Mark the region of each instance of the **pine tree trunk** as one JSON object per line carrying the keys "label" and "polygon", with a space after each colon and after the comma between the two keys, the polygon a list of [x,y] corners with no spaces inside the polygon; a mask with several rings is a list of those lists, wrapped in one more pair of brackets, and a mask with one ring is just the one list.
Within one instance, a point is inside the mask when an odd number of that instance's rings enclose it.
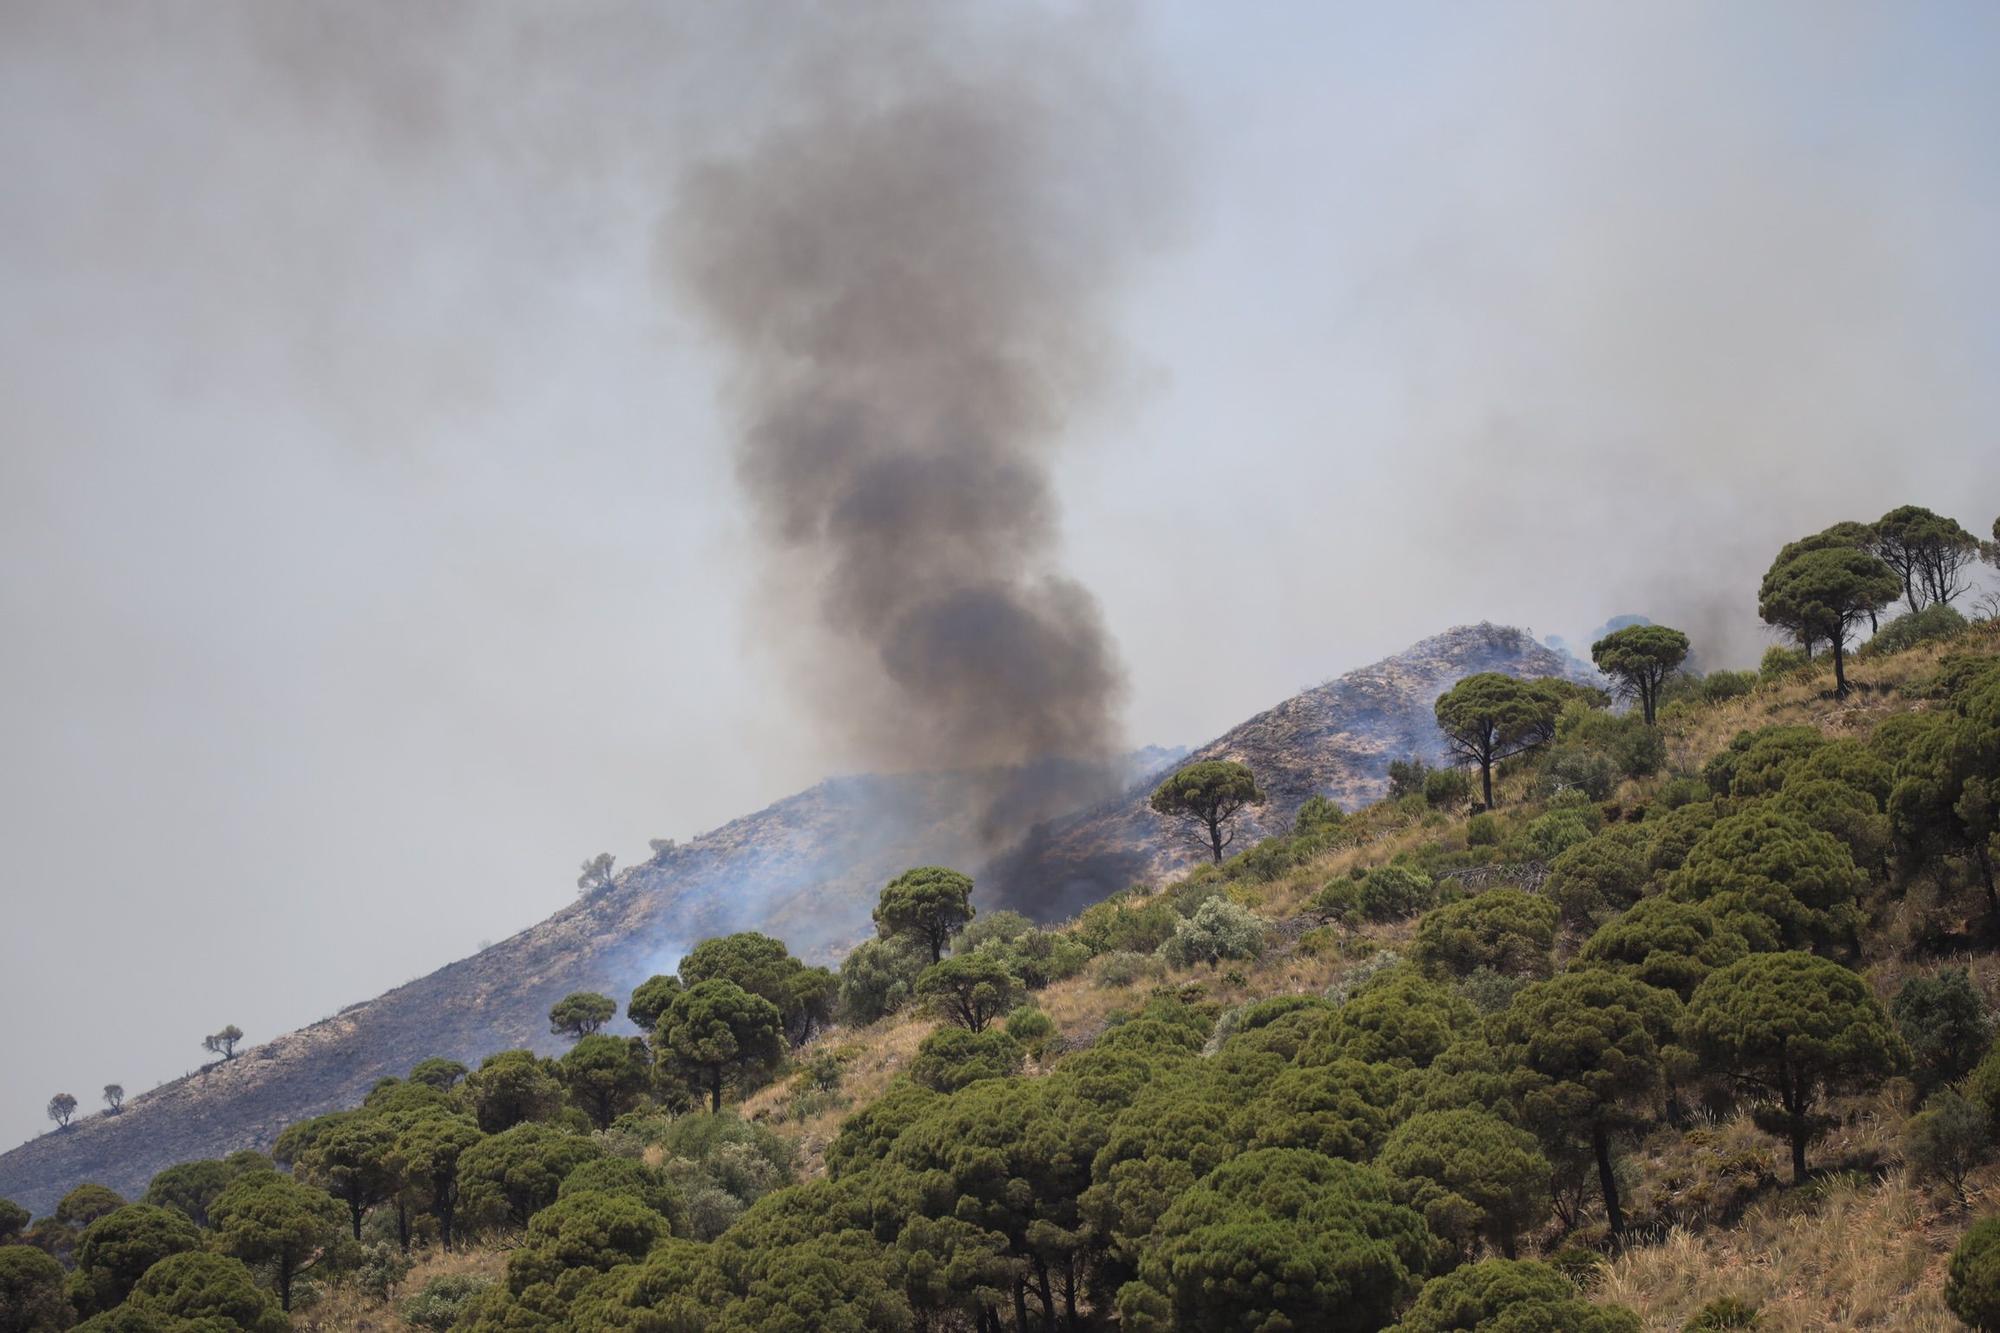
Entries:
{"label": "pine tree trunk", "polygon": [[1617,1238],[1623,1231],[1623,1222],[1607,1132],[1601,1122],[1592,1125],[1592,1140],[1600,1181],[1600,1187],[1604,1198],[1609,1229],[1612,1236]]}

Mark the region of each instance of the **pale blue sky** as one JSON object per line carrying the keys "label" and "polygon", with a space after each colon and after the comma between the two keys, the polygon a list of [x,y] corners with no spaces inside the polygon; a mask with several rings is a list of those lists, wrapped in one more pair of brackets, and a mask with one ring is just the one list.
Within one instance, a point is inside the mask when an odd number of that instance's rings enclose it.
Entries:
{"label": "pale blue sky", "polygon": [[[752,610],[755,559],[715,395],[728,366],[656,271],[652,241],[678,166],[784,93],[757,80],[755,17],[726,49],[674,6],[487,7],[479,20],[410,17],[405,6],[324,6],[321,26],[277,24],[251,3],[179,11],[45,0],[0,15],[0,388],[9,442],[0,455],[0,725],[9,930],[0,942],[1,1135],[36,1133],[49,1092],[145,1086],[195,1064],[200,1034],[234,1021],[258,1041],[446,962],[563,904],[582,857],[705,829],[856,762],[808,733]],[[1196,742],[1303,686],[1456,622],[1487,617],[1572,634],[1629,609],[1689,624],[1716,659],[1755,653],[1750,587],[1777,542],[1913,500],[1986,530],[2000,504],[1995,418],[2000,12],[1987,5],[1227,4],[1129,4],[1142,36],[1103,59],[1153,63],[1185,203],[1112,312],[1129,351],[1112,393],[1073,423],[1057,468],[1070,568],[1096,591],[1130,668],[1134,742]]]}

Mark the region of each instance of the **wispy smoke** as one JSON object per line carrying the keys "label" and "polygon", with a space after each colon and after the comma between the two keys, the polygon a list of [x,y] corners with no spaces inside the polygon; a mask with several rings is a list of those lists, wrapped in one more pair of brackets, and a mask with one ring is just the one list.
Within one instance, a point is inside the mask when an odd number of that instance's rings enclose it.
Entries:
{"label": "wispy smoke", "polygon": [[[742,151],[697,165],[684,179],[665,242],[674,270],[733,354],[741,429],[738,471],[776,556],[769,629],[803,657],[825,717],[873,762],[895,768],[1002,769],[1054,757],[1101,762],[1118,746],[1124,673],[1093,596],[1059,569],[1057,520],[1046,461],[1074,410],[1099,384],[1107,358],[1104,299],[1156,232],[1162,193],[1139,94],[1094,74],[1126,56],[1115,32],[1023,11],[999,30],[952,6],[882,4],[805,43],[778,117]],[[1075,791],[1058,791],[1049,809],[1075,801]]]}

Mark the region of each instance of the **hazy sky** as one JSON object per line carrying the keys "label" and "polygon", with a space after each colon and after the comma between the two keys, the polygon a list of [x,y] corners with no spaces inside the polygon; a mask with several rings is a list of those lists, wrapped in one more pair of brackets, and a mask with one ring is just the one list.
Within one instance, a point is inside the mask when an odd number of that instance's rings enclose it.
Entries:
{"label": "hazy sky", "polygon": [[[0,936],[0,1142],[39,1131],[50,1093],[142,1088],[197,1064],[201,1035],[231,1021],[261,1041],[526,926],[571,898],[578,860],[712,827],[858,761],[808,725],[757,599],[762,562],[733,469],[726,358],[659,255],[680,172],[787,110],[780,60],[810,25],[789,5],[116,4],[14,0],[0,7],[0,581],[5,931]],[[1712,661],[1754,656],[1753,583],[1780,541],[1909,500],[1947,510],[1983,534],[2000,508],[2000,250],[2000,11],[1986,4],[1219,4],[1161,0],[1106,11],[1079,28],[1178,162],[1177,188],[1109,302],[1108,389],[1067,422],[1053,465],[1067,570],[1095,593],[1129,674],[1129,739],[1195,743],[1294,690],[1457,622],[1484,617],[1574,635],[1623,610],[1687,624]],[[834,23],[896,25],[894,1],[816,7]]]}

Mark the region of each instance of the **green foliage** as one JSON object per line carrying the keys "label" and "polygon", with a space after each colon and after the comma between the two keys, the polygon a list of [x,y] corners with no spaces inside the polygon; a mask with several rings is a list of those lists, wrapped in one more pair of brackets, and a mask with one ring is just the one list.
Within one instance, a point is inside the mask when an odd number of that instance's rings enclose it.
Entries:
{"label": "green foliage", "polygon": [[1928,724],[1909,728],[1888,810],[1898,839],[1928,859],[1952,855],[1969,857],[1983,882],[1990,906],[2000,910],[2000,885],[1996,885],[1996,845],[2000,845],[2000,671],[1969,676],[1950,700],[1949,712],[1934,712]]}
{"label": "green foliage", "polygon": [[1808,668],[1812,664],[1803,650],[1772,646],[1761,657],[1757,675],[1760,682],[1769,682],[1784,679]]}
{"label": "green foliage", "polygon": [[1150,954],[1168,939],[1181,918],[1169,900],[1162,896],[1147,896],[1122,893],[1084,910],[1077,920],[1075,934],[1096,955],[1118,952]]}
{"label": "green foliage", "polygon": [[1673,808],[1656,818],[1648,819],[1644,827],[1650,837],[1647,852],[1648,865],[1657,874],[1678,870],[1701,837],[1722,817],[1722,801],[1695,801]]}
{"label": "green foliage", "polygon": [[357,1113],[343,1117],[326,1127],[294,1159],[294,1174],[305,1183],[320,1187],[342,1203],[349,1211],[352,1235],[357,1242],[361,1236],[361,1220],[366,1211],[389,1196],[399,1185],[394,1154],[396,1132],[384,1119],[373,1114]]}
{"label": "green foliage", "polygon": [[829,1173],[834,1179],[850,1175],[880,1161],[901,1133],[920,1118],[939,1098],[936,1092],[899,1078],[882,1095],[847,1118],[824,1154]]}
{"label": "green foliage", "polygon": [[463,1094],[480,1128],[487,1133],[499,1133],[525,1122],[551,1120],[563,1106],[563,1088],[546,1063],[531,1051],[520,1049],[500,1052],[487,1058],[464,1081]]}
{"label": "green foliage", "polygon": [[208,1227],[208,1209],[212,1202],[239,1172],[221,1160],[199,1160],[168,1167],[153,1177],[141,1202],[151,1205],[177,1210],[200,1228]]}
{"label": "green foliage", "polygon": [[1949,609],[1947,604],[1963,589],[1962,570],[1980,557],[1979,540],[1954,520],[1917,505],[1904,505],[1890,511],[1872,525],[1870,547],[1900,580],[1907,604],[1913,613],[1922,613],[1927,607]]}
{"label": "green foliage", "polygon": [[1030,990],[1040,990],[1053,983],[1079,974],[1090,961],[1089,947],[1068,933],[1032,928],[1008,939],[989,939],[977,944],[977,951],[998,961]]}
{"label": "green foliage", "polygon": [[1005,1023],[1006,1034],[1021,1044],[1024,1050],[1039,1059],[1043,1055],[1048,1044],[1056,1036],[1057,1028],[1052,1018],[1044,1011],[1031,1005],[1019,1006],[1009,1014]]}
{"label": "green foliage", "polygon": [[2000,1329],[2000,1217],[1987,1217],[1973,1224],[1962,1237],[1951,1255],[1945,1290],[1946,1305],[1969,1327],[1983,1332]]}
{"label": "green foliage", "polygon": [[574,992],[558,1002],[550,1009],[549,1020],[551,1033],[576,1039],[593,1034],[616,1015],[617,1005],[611,997],[591,992]]}
{"label": "green foliage", "polygon": [[1948,1088],[1933,1095],[1921,1111],[1906,1124],[1904,1134],[1904,1159],[1914,1179],[1921,1181],[1936,1180],[1946,1185],[1961,1203],[1965,1200],[1965,1181],[1970,1172],[1986,1158],[1991,1142],[1985,1109]]}
{"label": "green foliage", "polygon": [[1725,1333],[1729,1330],[1753,1330],[1763,1327],[1757,1305],[1731,1297],[1721,1297],[1707,1303],[1682,1326],[1681,1333]]}
{"label": "green foliage", "polygon": [[259,1288],[243,1261],[223,1255],[193,1251],[175,1254],[151,1267],[138,1281],[124,1309],[159,1322],[157,1326],[178,1333],[235,1330],[239,1333],[284,1333],[291,1324],[270,1294]]}
{"label": "green foliage", "polygon": [[1349,1057],[1322,1066],[1287,1068],[1270,1080],[1242,1115],[1241,1130],[1250,1148],[1302,1148],[1327,1156],[1363,1161],[1372,1156],[1388,1130],[1395,1093],[1396,1068],[1386,1065],[1370,1065]]}
{"label": "green foliage", "polygon": [[911,1081],[937,1092],[948,1094],[982,1079],[1011,1077],[1019,1073],[1023,1062],[1022,1045],[1010,1034],[997,1028],[974,1032],[961,1027],[949,1026],[938,1029],[924,1038],[909,1068]]}
{"label": "green foliage", "polygon": [[1265,799],[1249,769],[1238,762],[1217,760],[1193,763],[1172,774],[1151,795],[1148,806],[1157,813],[1179,821],[1188,832],[1211,851],[1214,863],[1221,863],[1223,850],[1234,841],[1233,819],[1245,806],[1262,804]]}
{"label": "green foliage", "polygon": [[1845,642],[1856,623],[1893,601],[1902,589],[1895,572],[1875,556],[1858,549],[1836,547],[1805,552],[1774,565],[1760,590],[1759,615],[1769,624],[1789,631],[1807,643],[1826,642],[1832,645],[1838,698],[1848,693],[1844,673]]}
{"label": "green foliage", "polygon": [[591,1138],[533,1122],[525,1122],[460,1149],[456,1162],[460,1214],[475,1226],[525,1226],[534,1214],[556,1200],[564,1178],[579,1166],[602,1155],[604,1150]]}
{"label": "green foliage", "polygon": [[1213,968],[1224,958],[1253,958],[1263,952],[1266,930],[1262,919],[1247,909],[1220,897],[1203,902],[1192,916],[1179,923],[1174,934],[1160,949],[1161,956],[1175,966],[1188,966],[1205,961]]}
{"label": "green foliage", "polygon": [[0,1329],[8,1333],[59,1333],[70,1326],[75,1315],[66,1293],[67,1275],[59,1262],[40,1249],[20,1244],[0,1245]]}
{"label": "green foliage", "polygon": [[581,1192],[619,1195],[631,1198],[664,1219],[673,1234],[685,1234],[687,1228],[685,1195],[664,1172],[636,1159],[626,1157],[604,1156],[582,1162],[567,1173],[558,1189],[557,1199]]}
{"label": "green foliage", "polygon": [[982,1032],[988,1023],[1014,1008],[1024,991],[1018,978],[1000,960],[988,954],[977,953],[952,957],[929,967],[917,978],[916,993],[932,1003],[940,1015],[973,1033]]}
{"label": "green foliage", "polygon": [[902,935],[913,939],[926,948],[933,964],[941,958],[947,941],[973,918],[975,910],[969,901],[974,882],[965,875],[943,867],[932,866],[909,869],[885,886],[873,916],[880,937],[887,939]]}
{"label": "green foliage", "polygon": [[1542,892],[1557,905],[1563,922],[1575,926],[1592,926],[1630,907],[1640,899],[1652,874],[1644,850],[1648,838],[1636,827],[1622,826],[1596,835],[1561,852],[1553,861]]}
{"label": "green foliage", "polygon": [[1425,778],[1422,791],[1426,803],[1434,809],[1461,810],[1471,798],[1471,778],[1462,768],[1451,767],[1431,771]]}
{"label": "green foliage", "polygon": [[1549,679],[1526,681],[1499,673],[1487,672],[1467,677],[1437,699],[1434,708],[1435,718],[1451,752],[1463,763],[1476,765],[1480,768],[1483,805],[1493,805],[1491,776],[1494,765],[1507,758],[1539,747],[1553,738],[1557,719],[1567,698],[1562,682]]}
{"label": "green foliage", "polygon": [[913,999],[915,982],[928,962],[928,954],[916,943],[901,938],[888,940],[865,940],[856,945],[841,963],[838,988],[838,1010],[846,1022],[859,1025],[872,1023],[899,1011]]}
{"label": "green foliage", "polygon": [[1568,850],[1589,841],[1593,836],[1596,826],[1583,808],[1572,807],[1552,809],[1534,819],[1528,827],[1526,839],[1528,851],[1538,860],[1552,860]]}
{"label": "green foliage", "polygon": [[1337,833],[1347,819],[1345,813],[1340,807],[1323,795],[1313,794],[1302,804],[1294,820],[1293,837],[1302,839],[1328,838]]}
{"label": "green foliage", "polygon": [[1474,847],[1497,846],[1500,840],[1499,824],[1491,813],[1482,812],[1469,819],[1466,826],[1467,845]]}
{"label": "green foliage", "polygon": [[1863,790],[1832,779],[1803,780],[1789,778],[1772,804],[1773,809],[1837,838],[1845,846],[1857,867],[1882,867],[1892,839],[1890,824],[1875,798]]}
{"label": "green foliage", "polygon": [[1701,835],[1669,882],[1670,891],[1683,900],[1706,903],[1724,925],[1742,934],[1755,950],[1833,948],[1851,943],[1859,926],[1854,901],[1865,882],[1844,845],[1795,816],[1764,804],[1722,819]]}
{"label": "green foliage", "polygon": [[1548,1264],[1507,1259],[1491,1259],[1455,1269],[1426,1283],[1415,1302],[1389,1333],[1639,1333],[1641,1325],[1636,1315],[1622,1307],[1597,1305],[1580,1298],[1572,1281]]}
{"label": "green foliage", "polygon": [[1686,634],[1662,625],[1642,625],[1619,629],[1594,643],[1591,651],[1594,664],[1616,683],[1619,695],[1640,702],[1644,723],[1653,725],[1662,687],[1685,663],[1690,647]]}
{"label": "green foliage", "polygon": [[494,1286],[492,1279],[473,1273],[448,1273],[431,1279],[418,1294],[403,1302],[398,1312],[405,1323],[437,1333],[446,1333],[457,1326],[475,1300]]}
{"label": "green foliage", "polygon": [[726,979],[716,978],[695,982],[674,999],[659,1027],[660,1054],[696,1085],[708,1091],[711,1111],[720,1111],[725,1089],[749,1090],[768,1077],[785,1055],[781,1012],[771,1002]]}
{"label": "green foliage", "polygon": [[179,1212],[145,1204],[131,1204],[103,1216],[85,1228],[75,1249],[76,1283],[75,1292],[79,1310],[86,1314],[109,1309],[125,1300],[147,1269],[170,1255],[201,1248],[201,1237],[193,1224]]}
{"label": "green foliage", "polygon": [[1792,767],[1829,743],[1814,727],[1785,725],[1738,733],[1726,749],[1710,759],[1702,772],[1716,794],[1746,796],[1778,791]]}
{"label": "green foliage", "polygon": [[530,1319],[554,1319],[568,1324],[569,1304],[590,1275],[638,1262],[668,1233],[665,1218],[628,1195],[590,1191],[573,1192],[536,1213],[528,1225],[525,1242],[509,1256],[505,1292],[496,1291],[481,1303],[468,1328],[476,1333],[511,1329]]}
{"label": "green foliage", "polygon": [[344,1219],[341,1205],[325,1192],[275,1172],[248,1172],[238,1177],[217,1197],[210,1209],[217,1248],[252,1267],[268,1267],[282,1309],[290,1311],[294,1280],[326,1259],[339,1236]]}
{"label": "green foliage", "polygon": [[1710,971],[1737,961],[1749,950],[1741,935],[1721,925],[1706,907],[1662,897],[1646,898],[1600,927],[1585,943],[1579,953],[1580,963],[1607,967],[1651,986],[1671,991],[1685,1002]]}
{"label": "green foliage", "polygon": [[1857,655],[1863,657],[1881,656],[1904,651],[1924,644],[1952,639],[1963,633],[1970,626],[1965,617],[1949,605],[1936,604],[1914,613],[1903,615],[1885,625],[1862,646]]}
{"label": "green foliage", "polygon": [[1123,988],[1144,981],[1158,980],[1164,973],[1164,966],[1156,954],[1121,950],[1106,953],[1093,960],[1092,975],[1098,984],[1107,988]]}
{"label": "green foliage", "polygon": [[1626,976],[1598,969],[1572,971],[1525,987],[1491,1026],[1500,1067],[1511,1070],[1516,1100],[1527,1123],[1550,1139],[1587,1138],[1598,1166],[1600,1188],[1613,1234],[1622,1230],[1622,1215],[1610,1153],[1611,1134],[1642,1122],[1660,1098],[1667,1073],[1678,1057],[1674,1042],[1682,1008],[1674,995]]}
{"label": "green foliage", "polygon": [[1795,1183],[1805,1179],[1807,1146],[1831,1125],[1820,1108],[1824,1094],[1874,1086],[1903,1065],[1904,1053],[1886,1015],[1860,978],[1838,964],[1802,952],[1752,954],[1710,974],[1697,988],[1685,1013],[1688,1041],[1709,1067],[1728,1074],[1760,1100],[1760,1123],[1790,1139]]}
{"label": "green foliage", "polygon": [[1435,1261],[1437,1244],[1415,1213],[1393,1202],[1386,1179],[1368,1168],[1293,1148],[1249,1151],[1212,1171],[1166,1210],[1139,1264],[1140,1277],[1117,1294],[1122,1327],[1133,1330],[1200,1329],[1221,1333],[1295,1327],[1341,1332],[1381,1329]]}
{"label": "green foliage", "polygon": [[1390,761],[1387,772],[1388,784],[1388,797],[1391,802],[1398,802],[1423,795],[1426,782],[1435,769],[1420,757]]}
{"label": "green foliage", "polygon": [[107,1187],[93,1182],[86,1182],[75,1187],[59,1201],[52,1217],[61,1224],[81,1230],[100,1218],[124,1206],[126,1202],[121,1196]]}
{"label": "green foliage", "polygon": [[778,1010],[787,1039],[794,1048],[802,1045],[831,1019],[839,989],[839,979],[825,968],[809,967],[790,955],[783,942],[757,932],[741,932],[700,942],[678,964],[682,986],[692,988],[707,980],[728,980],[750,994],[764,998]]}
{"label": "green foliage", "polygon": [[1908,979],[1891,1002],[1890,1014],[1910,1053],[1913,1073],[1922,1093],[1956,1081],[1969,1074],[1992,1041],[1993,1030],[1982,999],[1963,967]]}
{"label": "green foliage", "polygon": [[1395,921],[1420,913],[1436,903],[1437,892],[1434,880],[1421,872],[1398,866],[1380,866],[1370,870],[1360,879],[1335,880],[1315,896],[1312,907],[1324,915],[1345,920]]}
{"label": "green foliage", "polygon": [[1390,1178],[1393,1197],[1419,1212],[1436,1235],[1457,1246],[1461,1255],[1469,1255],[1481,1237],[1509,1255],[1520,1232],[1535,1225],[1547,1214],[1550,1167],[1531,1135],[1483,1109],[1464,1108],[1415,1114],[1398,1124],[1385,1143],[1374,1164]]}
{"label": "green foliage", "polygon": [[470,1073],[464,1064],[454,1060],[433,1057],[421,1061],[411,1069],[408,1078],[409,1082],[449,1092]]}
{"label": "green foliage", "polygon": [[464,1153],[482,1140],[482,1133],[469,1117],[440,1113],[417,1117],[400,1131],[395,1150],[402,1180],[414,1203],[428,1211],[437,1220],[440,1242],[447,1251],[453,1246],[462,1186],[460,1169]]}
{"label": "green foliage", "polygon": [[1344,1056],[1370,1063],[1389,1063],[1405,1068],[1424,1068],[1458,1038],[1476,1026],[1479,1017],[1469,1004],[1445,987],[1423,977],[1415,967],[1390,964],[1358,986],[1337,1010],[1331,1023],[1301,1052],[1300,1063],[1323,1064]]}
{"label": "green foliage", "polygon": [[656,974],[635,988],[628,1000],[626,1011],[628,1019],[643,1033],[653,1033],[675,997],[684,988],[680,978],[671,974]]}
{"label": "green foliage", "polygon": [[1508,975],[1545,976],[1551,969],[1550,956],[1558,918],[1557,905],[1547,899],[1515,889],[1495,889],[1433,910],[1420,921],[1412,957],[1431,975],[1464,978],[1482,966]]}
{"label": "green foliage", "polygon": [[[28,1210],[8,1199],[0,1198],[0,1245],[11,1244],[26,1228],[31,1219],[31,1215]],[[158,1202],[149,1198],[147,1202]]]}
{"label": "green foliage", "polygon": [[586,1113],[599,1130],[608,1128],[614,1119],[635,1104],[647,1088],[649,1074],[642,1041],[600,1033],[583,1037],[558,1063],[558,1076],[575,1104]]}

